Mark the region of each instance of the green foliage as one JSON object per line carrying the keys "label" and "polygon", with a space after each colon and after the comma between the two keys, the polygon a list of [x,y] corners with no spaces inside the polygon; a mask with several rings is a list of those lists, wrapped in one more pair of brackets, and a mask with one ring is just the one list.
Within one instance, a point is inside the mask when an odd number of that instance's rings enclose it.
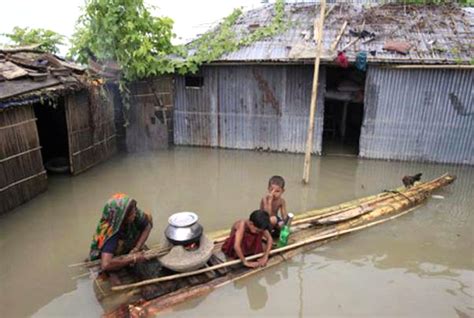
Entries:
{"label": "green foliage", "polygon": [[51,30],[43,29],[39,28],[33,29],[28,28],[14,27],[11,33],[7,33],[1,34],[8,38],[16,45],[27,45],[40,44],[38,49],[45,52],[56,53],[60,52],[59,51],[58,45],[64,44],[64,36],[61,35]]}
{"label": "green foliage", "polygon": [[241,9],[235,9],[229,16],[225,18],[217,28],[205,34],[191,44],[187,48],[194,52],[190,56],[185,59],[187,60],[176,68],[179,73],[194,72],[198,69],[201,64],[214,60],[227,53],[233,52],[243,46],[247,46],[257,41],[277,34],[283,31],[287,25],[285,25],[284,14],[285,0],[277,0],[274,7],[275,11],[274,17],[269,25],[263,26],[256,29],[245,34],[239,36],[231,29],[243,12]]}
{"label": "green foliage", "polygon": [[143,0],[88,0],[83,14],[80,18],[76,27],[76,31],[72,39],[72,47],[69,55],[86,64],[88,59],[93,56],[100,61],[112,60],[118,62],[122,69],[122,76],[127,81],[173,71],[173,63],[164,57],[175,51],[171,43],[173,21],[166,17],[153,17],[145,6]]}
{"label": "green foliage", "polygon": [[119,87],[126,112],[130,106],[130,92],[127,86],[128,82],[138,79],[158,75],[177,72],[182,74],[196,72],[201,64],[215,60],[224,54],[237,50],[241,46],[248,45],[265,37],[273,36],[284,29],[284,0],[277,0],[275,6],[275,14],[271,23],[252,32],[239,36],[231,29],[242,14],[242,9],[237,9],[222,22],[216,29],[205,34],[188,46],[173,46],[171,42],[173,21],[165,17],[153,17],[145,6],[143,0],[87,0],[84,11],[77,24],[75,34],[73,35],[70,56],[83,63],[87,63],[89,58],[93,57],[99,61],[105,62],[110,60],[118,63],[122,70],[122,76]]}
{"label": "green foliage", "polygon": [[[118,62],[122,69],[124,81],[129,81],[156,75],[178,72],[182,74],[197,71],[200,65],[214,60],[225,54],[236,50],[242,46],[248,45],[263,38],[272,36],[284,30],[284,0],[277,0],[275,6],[275,14],[271,23],[239,37],[232,28],[242,13],[242,9],[236,9],[229,16],[225,18],[217,28],[205,34],[188,46],[173,46],[171,42],[173,21],[168,18],[157,18],[152,16],[144,5],[143,0],[88,0],[83,14],[80,18],[72,42],[71,56],[83,63],[87,63],[88,58],[92,55],[100,61],[112,60]],[[170,58],[171,54],[180,59]]]}

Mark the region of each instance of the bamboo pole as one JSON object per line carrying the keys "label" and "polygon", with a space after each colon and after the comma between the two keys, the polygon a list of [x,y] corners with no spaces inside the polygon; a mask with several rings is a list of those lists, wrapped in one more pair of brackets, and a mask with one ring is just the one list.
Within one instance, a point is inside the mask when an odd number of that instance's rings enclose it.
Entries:
{"label": "bamboo pole", "polygon": [[358,41],[361,39],[359,38],[357,38],[351,41],[351,42],[341,49],[341,51],[345,51],[345,50],[353,45]]}
{"label": "bamboo pole", "polygon": [[[162,256],[168,253],[170,249],[169,247],[165,248],[161,248],[156,250],[149,250],[144,252],[144,253],[146,260],[148,260],[153,259],[153,258]],[[68,267],[79,267],[84,266],[88,268],[97,267],[95,266],[100,266],[101,261],[99,260],[95,260],[93,261],[86,261],[78,263],[68,265]],[[126,254],[124,255],[119,256],[112,258],[115,260],[130,260],[133,258],[133,254]]]}
{"label": "bamboo pole", "polygon": [[[276,254],[318,241],[361,230],[399,217],[408,213],[420,206],[416,206],[390,217],[375,221],[356,227],[343,230],[337,230],[331,233],[324,235],[316,235],[302,241],[276,249],[270,251],[270,255]],[[140,282],[112,287],[112,290],[116,291],[143,286],[147,285],[181,278],[196,275],[241,263],[242,261],[239,259],[226,262],[213,266],[190,272],[177,274],[168,276],[145,280]],[[264,252],[244,258],[248,261],[256,259],[263,256]]]}
{"label": "bamboo pole", "polygon": [[346,19],[343,24],[341,28],[339,33],[334,41],[331,46],[331,51],[335,51],[338,44],[346,28],[348,23]]}
{"label": "bamboo pole", "polygon": [[332,5],[326,12],[324,16],[325,18],[325,19],[329,16],[332,11],[336,6],[336,4]]}
{"label": "bamboo pole", "polygon": [[320,11],[318,33],[318,39],[317,52],[314,67],[314,72],[312,90],[310,109],[309,121],[309,125],[307,135],[307,140],[305,153],[304,164],[303,180],[306,185],[309,181],[310,166],[311,158],[311,153],[313,141],[314,123],[314,118],[316,111],[319,70],[323,32],[324,20],[324,16],[326,1],[322,0],[320,4]]}

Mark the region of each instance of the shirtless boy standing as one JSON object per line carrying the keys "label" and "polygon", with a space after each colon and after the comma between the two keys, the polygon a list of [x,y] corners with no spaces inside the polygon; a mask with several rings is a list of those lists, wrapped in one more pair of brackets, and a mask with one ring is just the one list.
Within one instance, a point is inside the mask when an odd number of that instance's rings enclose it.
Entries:
{"label": "shirtless boy standing", "polygon": [[261,200],[260,205],[260,209],[266,211],[270,216],[270,221],[273,229],[271,233],[273,237],[279,237],[279,231],[283,225],[288,216],[287,214],[286,203],[282,196],[285,190],[285,180],[280,176],[274,176],[269,179],[268,185],[268,192]]}

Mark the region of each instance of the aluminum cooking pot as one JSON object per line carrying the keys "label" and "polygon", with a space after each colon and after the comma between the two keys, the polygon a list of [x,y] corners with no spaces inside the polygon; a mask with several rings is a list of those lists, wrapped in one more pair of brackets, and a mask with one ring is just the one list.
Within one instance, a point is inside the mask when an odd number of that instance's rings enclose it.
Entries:
{"label": "aluminum cooking pot", "polygon": [[173,244],[178,245],[184,245],[189,244],[194,242],[198,242],[203,232],[202,226],[198,222],[198,217],[196,213],[190,212],[180,212],[174,214],[169,217],[168,222],[169,224],[165,230],[165,235],[168,240]]}

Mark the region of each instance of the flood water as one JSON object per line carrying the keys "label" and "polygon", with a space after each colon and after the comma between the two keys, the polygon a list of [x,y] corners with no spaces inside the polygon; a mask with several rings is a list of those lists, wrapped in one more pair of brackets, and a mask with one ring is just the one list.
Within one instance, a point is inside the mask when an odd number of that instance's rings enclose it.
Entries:
{"label": "flood water", "polygon": [[120,155],[76,177],[50,175],[48,191],[0,218],[0,317],[24,317],[99,316],[103,311],[94,297],[91,282],[87,277],[72,280],[81,270],[68,268],[68,264],[80,262],[87,256],[91,237],[105,202],[114,192],[124,192],[137,199],[139,207],[152,213],[155,225],[148,243],[152,245],[159,243],[169,215],[179,211],[196,211],[206,232],[227,228],[237,219],[244,217],[259,206],[260,197],[264,195],[268,178],[276,173],[285,177],[287,183],[284,195],[290,212],[300,212],[332,205],[400,186],[402,175],[423,172],[424,181],[448,171],[459,176],[455,183],[435,193],[445,198],[431,198],[427,204],[405,216],[369,229],[345,236],[322,247],[301,255],[257,275],[223,287],[206,296],[181,305],[166,317],[265,316],[351,316],[474,317],[474,167],[380,161],[338,157],[314,157],[309,186],[301,184],[304,155],[178,147],[168,150],[144,154]]}

